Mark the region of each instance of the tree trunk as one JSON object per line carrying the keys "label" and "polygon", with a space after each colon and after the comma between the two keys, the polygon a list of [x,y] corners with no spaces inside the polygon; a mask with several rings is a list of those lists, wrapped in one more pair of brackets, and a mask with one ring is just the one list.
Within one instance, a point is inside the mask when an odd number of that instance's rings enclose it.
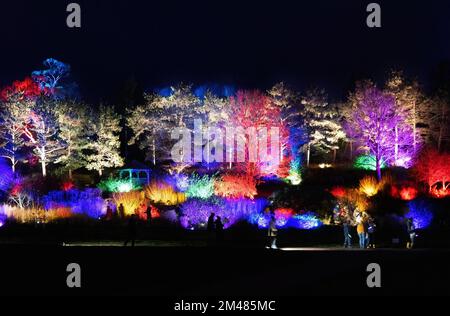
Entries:
{"label": "tree trunk", "polygon": [[311,166],[310,165],[310,157],[311,145],[309,142],[307,145],[307,167]]}
{"label": "tree trunk", "polygon": [[16,163],[17,163],[14,156],[11,158],[12,168],[12,172],[15,173],[16,171]]}
{"label": "tree trunk", "polygon": [[155,167],[156,163],[156,143],[154,138],[153,137],[152,143],[153,147],[152,145],[153,149],[152,147],[152,154],[153,164]]}
{"label": "tree trunk", "polygon": [[353,141],[351,141],[349,142],[350,150],[350,161],[354,160],[353,159]]}
{"label": "tree trunk", "polygon": [[337,155],[337,150],[335,149],[333,149],[333,164],[335,164]]}
{"label": "tree trunk", "polygon": [[417,127],[416,129],[417,121],[416,107],[416,103],[414,100],[413,105],[413,145],[414,153],[416,153],[417,143]]}
{"label": "tree trunk", "polygon": [[377,177],[378,181],[381,181],[382,177],[381,174],[381,170],[380,161],[378,157],[376,160],[376,165]]}
{"label": "tree trunk", "polygon": [[395,129],[395,137],[394,154],[394,165],[397,166],[398,162],[399,145],[398,142],[399,142],[398,137],[398,127],[396,124]]}
{"label": "tree trunk", "polygon": [[46,167],[46,163],[43,159],[41,162],[42,173],[43,177],[46,177],[47,173]]}
{"label": "tree trunk", "polygon": [[73,173],[72,169],[70,169],[68,170],[69,178],[70,179],[72,180],[73,178]]}
{"label": "tree trunk", "polygon": [[42,171],[42,176],[45,177],[47,176],[46,164],[46,160],[45,147],[41,147],[40,150],[41,167]]}

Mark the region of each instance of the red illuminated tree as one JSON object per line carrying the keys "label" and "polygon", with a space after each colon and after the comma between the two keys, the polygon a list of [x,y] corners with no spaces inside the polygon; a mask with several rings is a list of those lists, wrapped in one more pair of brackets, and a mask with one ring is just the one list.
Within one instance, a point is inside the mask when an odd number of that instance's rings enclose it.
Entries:
{"label": "red illuminated tree", "polygon": [[[271,98],[257,90],[251,91],[241,91],[237,92],[236,96],[230,98],[230,106],[232,113],[232,125],[241,127],[247,131],[251,128],[255,128],[257,132],[265,127],[269,133],[271,128],[279,128],[279,144],[287,143],[289,136],[289,131],[281,119],[281,108],[272,102]],[[262,161],[260,156],[255,162],[250,162],[249,153],[247,150],[246,155],[246,162],[242,163],[238,163],[238,169],[249,174],[262,175],[276,174],[282,176],[279,172],[286,173],[290,162],[290,157],[286,157],[274,159],[274,163]],[[271,153],[277,149],[270,147],[272,139],[262,139],[260,133],[258,133],[257,149],[263,140],[268,142],[267,147]],[[248,146],[253,141],[249,134],[245,134],[245,142]],[[232,154],[229,147],[226,153]]]}
{"label": "red illuminated tree", "polygon": [[415,167],[415,170],[418,181],[426,183],[430,192],[435,185],[441,184],[442,190],[446,191],[450,185],[450,154],[446,153],[440,154],[437,150],[431,149],[427,149],[421,153],[420,157]]}

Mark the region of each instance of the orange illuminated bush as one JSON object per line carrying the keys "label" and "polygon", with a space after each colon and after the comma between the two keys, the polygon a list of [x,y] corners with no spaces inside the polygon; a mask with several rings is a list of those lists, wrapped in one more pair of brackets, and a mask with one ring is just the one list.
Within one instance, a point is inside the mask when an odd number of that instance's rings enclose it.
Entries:
{"label": "orange illuminated bush", "polygon": [[379,186],[378,182],[376,178],[371,176],[367,176],[360,180],[360,182],[359,191],[369,197],[371,197],[377,194],[379,190]]}
{"label": "orange illuminated bush", "polygon": [[348,202],[359,210],[363,212],[367,210],[369,206],[369,202],[366,195],[359,190],[355,189],[351,189],[350,191],[349,189],[346,195],[346,199]]}
{"label": "orange illuminated bush", "polygon": [[121,193],[115,193],[113,196],[114,201],[117,207],[117,208],[122,204],[124,208],[125,215],[131,215],[136,213],[137,210],[139,213],[141,208],[145,207],[145,196],[143,192],[139,191],[131,191],[133,192]]}
{"label": "orange illuminated bush", "polygon": [[13,219],[21,223],[46,223],[51,222],[56,220],[68,218],[73,216],[73,214],[69,208],[59,208],[47,210],[38,207],[26,208],[22,209],[17,207],[4,206],[4,211],[7,218]]}
{"label": "orange illuminated bush", "polygon": [[177,205],[185,202],[186,198],[185,193],[175,191],[175,189],[170,185],[162,181],[155,181],[145,188],[145,195],[152,203],[168,205],[169,206]]}
{"label": "orange illuminated bush", "polygon": [[216,181],[214,189],[216,195],[227,198],[248,198],[253,199],[257,192],[256,185],[256,181],[253,176],[247,175],[237,175],[227,174],[222,176],[220,180]]}

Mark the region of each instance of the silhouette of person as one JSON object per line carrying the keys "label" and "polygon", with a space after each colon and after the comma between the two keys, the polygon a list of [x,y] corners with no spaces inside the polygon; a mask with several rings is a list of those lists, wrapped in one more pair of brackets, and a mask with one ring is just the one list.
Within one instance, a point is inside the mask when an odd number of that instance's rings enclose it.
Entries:
{"label": "silhouette of person", "polygon": [[118,210],[118,211],[120,218],[123,218],[121,219],[125,218],[125,212],[123,204],[120,204]]}
{"label": "silhouette of person", "polygon": [[268,232],[269,242],[269,247],[272,249],[278,249],[277,245],[276,244],[277,240],[278,230],[276,226],[276,221],[275,216],[273,212],[271,212],[271,218],[269,224]]}
{"label": "silhouette of person", "polygon": [[131,241],[131,246],[134,247],[137,233],[137,217],[134,213],[133,215],[131,215],[128,221],[127,234],[127,238],[124,244],[125,248],[127,246],[130,241]]}
{"label": "silhouette of person", "polygon": [[215,213],[211,213],[208,219],[207,224],[207,229],[209,233],[210,231],[210,233],[214,231],[215,227],[214,226]]}
{"label": "silhouette of person", "polygon": [[215,225],[216,239],[218,243],[221,243],[223,240],[223,232],[224,226],[223,224],[220,216],[217,216],[216,220],[215,221]]}
{"label": "silhouette of person", "polygon": [[152,220],[152,209],[151,205],[148,205],[148,206],[145,213],[146,213],[146,217],[148,224],[151,224]]}
{"label": "silhouette of person", "polygon": [[107,220],[111,220],[113,217],[113,211],[110,205],[108,205],[106,211],[105,219]]}

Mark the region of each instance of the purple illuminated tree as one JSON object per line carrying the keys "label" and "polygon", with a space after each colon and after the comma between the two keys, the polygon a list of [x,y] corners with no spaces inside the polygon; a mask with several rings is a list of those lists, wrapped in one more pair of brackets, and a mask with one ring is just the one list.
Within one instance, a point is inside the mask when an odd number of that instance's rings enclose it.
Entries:
{"label": "purple illuminated tree", "polygon": [[381,168],[382,162],[389,162],[394,158],[393,149],[397,140],[405,137],[405,133],[396,134],[396,127],[400,126],[405,119],[396,109],[396,105],[395,98],[390,94],[384,92],[372,85],[360,85],[357,89],[355,93],[351,95],[352,115],[349,119],[351,123],[349,127],[353,129],[352,132],[364,147],[375,157],[377,176],[381,181]]}

